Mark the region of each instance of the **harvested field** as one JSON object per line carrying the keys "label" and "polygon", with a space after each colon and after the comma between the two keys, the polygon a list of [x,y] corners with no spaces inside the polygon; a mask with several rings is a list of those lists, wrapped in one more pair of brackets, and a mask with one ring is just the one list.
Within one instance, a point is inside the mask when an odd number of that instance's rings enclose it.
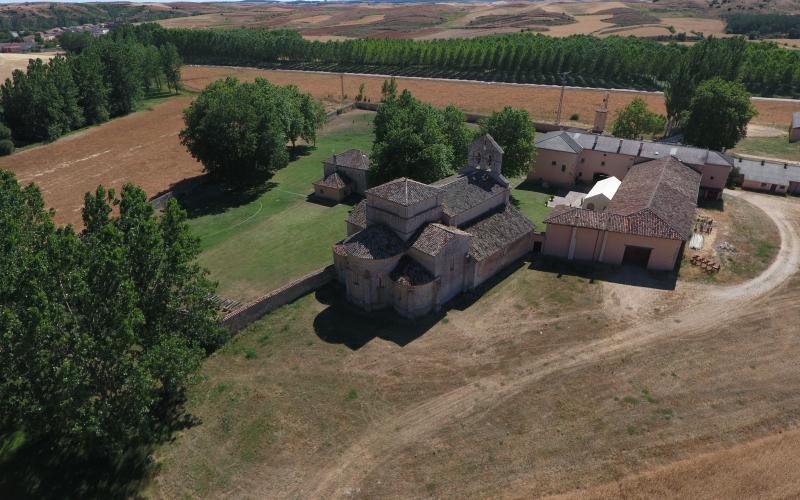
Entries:
{"label": "harvested field", "polygon": [[707,36],[709,35],[720,36],[730,36],[725,33],[724,28],[724,22],[718,19],[698,17],[662,17],[662,24],[666,26],[673,26],[677,32],[681,32],[692,33],[690,32],[702,33]]}
{"label": "harvested field", "polygon": [[368,24],[384,20],[386,16],[383,14],[377,14],[373,15],[368,15],[360,18],[347,21],[338,22],[336,26],[348,26],[357,25]]}
{"label": "harvested field", "polygon": [[26,54],[2,53],[0,56],[0,83],[4,82],[7,78],[10,78],[14,70],[19,69],[23,70],[27,67],[29,59],[35,59],[39,58],[46,61],[53,57],[54,53],[32,53]]}
{"label": "harvested field", "polygon": [[142,111],[66,136],[51,144],[31,148],[0,159],[0,167],[14,171],[21,183],[35,182],[41,187],[46,205],[56,209],[55,221],[60,224],[70,223],[80,228],[84,193],[95,189],[99,184],[119,190],[126,181],[138,184],[151,196],[168,189],[175,183],[202,174],[202,168],[179,143],[178,133],[183,126],[182,111],[192,101],[190,96],[171,98],[148,111]]}
{"label": "harvested field", "polygon": [[[536,120],[550,121],[554,120],[560,89],[553,87],[533,86],[493,83],[397,78],[399,89],[407,88],[417,97],[438,106],[456,105],[467,111],[482,114],[488,114],[507,105],[527,109]],[[217,67],[186,67],[183,72],[184,82],[188,88],[199,90],[212,81],[232,75],[248,81],[260,76],[281,85],[296,84],[303,90],[321,98],[337,96],[341,93],[341,80],[338,74]],[[602,101],[606,91],[600,90],[571,88],[566,91],[562,117],[578,114],[587,126],[593,119],[595,109]],[[772,100],[757,98],[753,101],[759,113],[752,123],[784,128],[792,111],[800,111],[800,100]],[[665,113],[663,94],[623,91],[612,92],[609,101],[611,115],[636,97],[642,97],[654,111]],[[383,77],[344,75],[345,94],[351,97],[357,95],[360,83],[365,84],[365,96],[373,102],[379,102]]]}

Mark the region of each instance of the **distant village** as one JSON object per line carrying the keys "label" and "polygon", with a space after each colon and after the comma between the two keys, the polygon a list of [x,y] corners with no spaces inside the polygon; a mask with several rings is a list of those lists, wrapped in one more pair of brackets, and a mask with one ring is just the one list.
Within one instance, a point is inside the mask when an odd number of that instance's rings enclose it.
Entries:
{"label": "distant village", "polygon": [[84,33],[88,33],[95,37],[107,34],[113,27],[115,23],[101,23],[97,24],[88,24],[66,27],[58,27],[43,31],[33,33],[13,30],[9,31],[11,41],[4,42],[0,43],[0,53],[23,53],[36,52],[46,48],[54,48],[57,44],[57,38],[64,33],[69,32]]}

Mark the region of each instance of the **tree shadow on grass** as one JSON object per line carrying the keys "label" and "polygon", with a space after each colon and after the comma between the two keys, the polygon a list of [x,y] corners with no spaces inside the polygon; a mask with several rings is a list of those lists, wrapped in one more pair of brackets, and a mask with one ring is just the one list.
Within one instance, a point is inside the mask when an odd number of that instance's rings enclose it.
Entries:
{"label": "tree shadow on grass", "polygon": [[318,337],[325,342],[344,345],[353,350],[357,350],[376,338],[392,342],[402,347],[422,336],[444,316],[444,312],[433,313],[415,320],[403,318],[390,309],[370,312],[366,312],[347,302],[341,286],[337,284],[329,284],[317,290],[316,297],[319,302],[329,305],[314,318],[314,328]]}
{"label": "tree shadow on grass", "polygon": [[84,449],[59,443],[56,439],[43,439],[39,441],[26,441],[23,432],[0,431],[0,498],[75,499],[95,498],[102,499],[118,498],[135,499],[145,498],[141,492],[157,471],[157,467],[150,457],[157,444],[172,440],[175,432],[196,425],[198,421],[183,410],[183,396],[179,396],[179,402],[165,402],[157,412],[154,431],[157,438],[149,442],[130,445],[122,454],[111,454],[100,451],[101,442],[97,446],[89,445]]}
{"label": "tree shadow on grass", "polygon": [[[175,198],[186,211],[190,219],[207,215],[220,214],[230,209],[251,203],[278,185],[276,182],[268,181],[260,185],[238,190],[213,181],[202,175],[202,181],[188,189],[180,185],[183,181],[179,182],[171,189],[175,194]],[[196,178],[185,179],[185,183],[192,183]]]}
{"label": "tree shadow on grass", "polygon": [[315,146],[304,144],[298,144],[293,147],[292,146],[288,147],[289,159],[290,162],[293,162],[304,156],[310,155],[316,148]]}

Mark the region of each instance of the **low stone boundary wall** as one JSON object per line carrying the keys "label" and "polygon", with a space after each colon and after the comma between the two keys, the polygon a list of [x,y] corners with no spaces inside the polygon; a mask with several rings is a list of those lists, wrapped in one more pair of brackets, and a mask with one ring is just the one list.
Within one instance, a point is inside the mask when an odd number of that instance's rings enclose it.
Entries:
{"label": "low stone boundary wall", "polygon": [[293,301],[329,283],[333,280],[335,272],[333,265],[329,265],[292,281],[281,287],[251,302],[236,309],[225,316],[222,323],[231,333],[235,333],[276,309]]}
{"label": "low stone boundary wall", "polygon": [[[537,132],[544,133],[563,129],[566,127],[563,126],[545,122],[538,122],[534,121],[533,123],[534,127]],[[365,102],[361,101],[354,103],[355,108],[370,111],[376,111],[380,107],[381,103]],[[465,112],[465,118],[468,123],[476,123],[488,116],[474,113]],[[569,127],[572,129],[584,131],[588,131],[589,130],[579,128]]]}

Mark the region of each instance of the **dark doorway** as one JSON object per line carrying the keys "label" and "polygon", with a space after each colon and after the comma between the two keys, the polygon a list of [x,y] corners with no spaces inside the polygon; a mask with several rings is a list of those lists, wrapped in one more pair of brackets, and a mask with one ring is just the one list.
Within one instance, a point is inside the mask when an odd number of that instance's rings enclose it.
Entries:
{"label": "dark doorway", "polygon": [[608,178],[609,176],[608,174],[602,173],[596,172],[598,173],[594,173],[593,178],[593,183],[595,183],[601,180]]}
{"label": "dark doorway", "polygon": [[536,241],[534,242],[533,251],[535,253],[541,253],[542,243],[541,241]]}
{"label": "dark doorway", "polygon": [[626,245],[623,257],[622,264],[646,268],[647,267],[652,249],[650,248]]}
{"label": "dark doorway", "polygon": [[769,192],[774,194],[776,191],[777,186],[774,184],[772,184]]}

